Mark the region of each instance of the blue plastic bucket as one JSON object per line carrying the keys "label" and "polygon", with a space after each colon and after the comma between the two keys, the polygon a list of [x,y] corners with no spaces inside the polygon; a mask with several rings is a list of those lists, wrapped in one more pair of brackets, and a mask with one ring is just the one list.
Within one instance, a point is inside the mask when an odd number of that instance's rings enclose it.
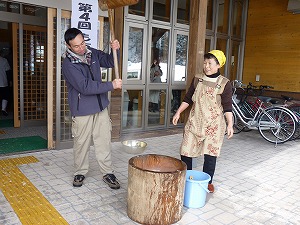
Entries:
{"label": "blue plastic bucket", "polygon": [[208,185],[208,184],[211,179],[210,175],[204,172],[193,170],[187,170],[186,173],[186,180],[184,198],[184,206],[188,207],[189,208],[199,208],[204,206],[206,201],[206,197],[209,190],[207,189]]}

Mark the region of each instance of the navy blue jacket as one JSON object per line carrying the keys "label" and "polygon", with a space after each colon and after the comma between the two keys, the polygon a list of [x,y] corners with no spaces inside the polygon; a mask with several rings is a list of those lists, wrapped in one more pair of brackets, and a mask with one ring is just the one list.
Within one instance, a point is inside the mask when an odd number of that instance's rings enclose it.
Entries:
{"label": "navy blue jacket", "polygon": [[109,104],[108,96],[108,92],[113,90],[112,82],[102,82],[101,73],[100,67],[108,68],[112,68],[114,66],[113,55],[105,53],[97,49],[89,48],[92,52],[91,59],[91,65],[85,64],[86,63],[71,62],[70,58],[66,57],[63,61],[62,66],[62,70],[64,78],[65,78],[68,90],[68,100],[71,113],[71,116],[82,116],[91,115],[103,111]]}

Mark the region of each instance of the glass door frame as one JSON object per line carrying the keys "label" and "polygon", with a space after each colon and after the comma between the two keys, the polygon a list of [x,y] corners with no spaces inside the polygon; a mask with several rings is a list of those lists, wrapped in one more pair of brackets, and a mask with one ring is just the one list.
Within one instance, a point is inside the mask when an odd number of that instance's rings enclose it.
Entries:
{"label": "glass door frame", "polygon": [[[144,130],[145,124],[145,105],[143,104],[141,117],[142,115],[141,127],[127,128],[129,129],[123,128],[123,124],[128,121],[123,121],[125,117],[124,113],[125,107],[124,103],[125,99],[124,92],[126,90],[141,90],[143,94],[142,99],[145,104],[145,99],[146,75],[147,74],[145,69],[146,67],[147,57],[146,52],[147,54],[147,47],[146,45],[148,41],[148,34],[147,27],[146,23],[140,23],[142,22],[137,23],[132,21],[130,21],[125,24],[124,25],[123,48],[122,78],[123,82],[122,93],[121,116],[121,131],[129,131]],[[128,62],[129,54],[128,56],[129,40],[129,33],[131,27],[137,28],[143,31],[142,49],[143,49],[141,61],[140,74],[140,79],[131,80],[127,79],[128,67]]]}
{"label": "glass door frame", "polygon": [[[172,32],[173,34],[171,42],[171,53],[170,70],[169,72],[171,81],[168,86],[168,90],[169,96],[168,94],[167,109],[167,117],[166,121],[167,123],[167,127],[171,127],[174,126],[171,121],[172,117],[171,118],[172,111],[171,113],[172,103],[172,91],[175,90],[179,90],[186,91],[187,79],[183,80],[184,81],[176,81],[175,78],[175,74],[176,56],[177,36],[178,35],[186,35],[188,38],[188,42],[189,40],[189,31],[184,30],[176,28],[172,28]],[[187,47],[187,52],[186,65],[188,65],[188,49]],[[187,78],[187,66],[185,70],[186,74],[186,78]],[[189,46],[189,44],[186,45]]]}
{"label": "glass door frame", "polygon": [[[123,41],[124,39],[123,46],[123,64],[122,73],[123,77],[122,78],[123,82],[123,86],[126,85],[145,85],[146,81],[146,69],[145,71],[146,65],[146,59],[147,57],[145,49],[147,49],[147,39],[148,35],[147,28],[146,24],[140,23],[128,22],[125,26],[124,30],[124,34]],[[128,49],[129,43],[128,43],[130,27],[138,28],[142,30],[143,30],[143,45],[142,49],[144,50],[142,54],[142,61],[140,75],[141,73],[141,79],[135,80],[128,80],[126,74],[127,76],[128,68]]]}
{"label": "glass door frame", "polygon": [[[124,92],[128,90],[133,91],[142,91],[142,102],[145,103],[145,85],[123,85],[122,91],[122,95],[121,114],[121,130],[125,130],[125,134],[127,130],[128,131],[139,131],[144,130],[145,124],[145,104],[143,104],[141,114],[142,119],[141,122],[141,127],[137,127],[128,129],[124,129],[123,127],[124,119],[124,112],[127,110],[128,113],[128,109],[125,110],[125,106],[124,101],[125,103],[125,97]],[[128,114],[126,117],[127,118]]]}
{"label": "glass door frame", "polygon": [[[161,128],[165,128],[167,125],[168,112],[169,92],[169,87],[171,83],[171,78],[170,80],[172,69],[171,71],[172,65],[172,53],[171,55],[172,49],[172,30],[169,26],[159,23],[152,23],[152,24],[148,26],[148,34],[152,34],[152,29],[155,28],[163,29],[168,30],[169,34],[168,47],[168,65],[166,73],[166,82],[158,83],[151,83],[150,80],[150,76],[147,76],[146,95],[146,102],[145,125],[145,129]],[[163,124],[151,125],[149,126],[148,122],[149,120],[149,107],[150,91],[152,90],[165,90],[166,92],[165,105],[164,122]],[[149,71],[149,75],[152,62],[151,59],[151,51],[153,46],[150,45],[151,41],[150,37],[148,41],[147,58],[147,66],[146,71]]]}
{"label": "glass door frame", "polygon": [[[122,69],[123,79],[123,93],[124,93],[124,89],[129,90],[143,90],[143,98],[142,123],[142,127],[138,128],[127,128],[121,127],[121,132],[129,132],[137,130],[148,130],[160,128],[166,128],[174,125],[170,122],[171,110],[171,96],[172,90],[180,90],[185,91],[186,87],[186,81],[174,81],[174,75],[176,59],[176,53],[177,35],[180,34],[189,36],[189,32],[184,29],[171,27],[160,23],[154,23],[147,26],[146,22],[128,20],[124,25],[123,50],[123,65]],[[168,51],[168,64],[166,78],[167,82],[163,83],[151,83],[149,73],[152,62],[151,61],[151,50],[152,46],[150,45],[151,39],[152,29],[153,28],[167,29],[170,34],[168,42],[169,46]],[[131,26],[132,27],[143,29],[143,49],[145,50],[142,54],[141,72],[142,76],[140,80],[127,80],[128,61],[129,31]],[[149,114],[149,94],[150,90],[165,90],[166,94],[165,105],[164,120],[164,124],[150,125],[148,124]],[[124,105],[122,104],[122,118],[121,124],[123,124]],[[122,95],[122,103],[124,102],[124,94]]]}
{"label": "glass door frame", "polygon": [[[122,70],[123,78],[123,89],[130,90],[143,90],[143,100],[142,127],[140,128],[135,128],[127,129],[121,128],[122,131],[141,130],[139,129],[146,130],[151,129],[159,127],[166,127],[167,123],[169,103],[169,95],[170,77],[171,67],[172,66],[168,66],[166,78],[167,82],[165,83],[150,83],[150,78],[149,73],[151,65],[151,47],[148,43],[151,41],[148,34],[152,33],[152,27],[164,29],[171,31],[170,27],[161,24],[157,24],[149,26],[145,23],[129,21],[124,25],[123,50],[123,66]],[[127,50],[129,45],[128,41],[129,37],[129,33],[130,27],[134,27],[139,28],[143,30],[143,49],[146,50],[142,52],[141,79],[137,80],[128,80],[126,76],[128,69],[128,52]],[[153,126],[148,126],[149,110],[149,90],[165,90],[166,94],[164,120],[164,124],[161,124]],[[172,61],[171,52],[171,47],[172,38],[170,35],[169,40],[168,59],[169,65]],[[123,119],[123,106],[122,104],[122,121]],[[122,102],[124,102],[124,95],[122,95]],[[123,121],[120,123],[123,124]]]}

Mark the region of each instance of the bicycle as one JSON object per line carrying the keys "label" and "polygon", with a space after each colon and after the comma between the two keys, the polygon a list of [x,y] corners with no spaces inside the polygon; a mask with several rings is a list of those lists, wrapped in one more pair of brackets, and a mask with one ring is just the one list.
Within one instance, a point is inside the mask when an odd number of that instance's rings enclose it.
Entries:
{"label": "bicycle", "polygon": [[[236,98],[235,91],[236,93],[236,83],[243,85],[242,82],[235,80],[233,86],[234,87],[232,101],[233,113],[234,129],[242,131],[246,127],[247,129],[254,130],[252,129],[258,130],[260,134],[266,141],[277,144],[283,143],[291,139],[294,135],[296,130],[297,122],[297,117],[287,108],[280,106],[275,106],[267,107],[263,105],[263,101],[261,99],[257,98],[254,105],[250,105],[250,108],[248,107],[241,109]],[[244,126],[241,130],[241,123]]]}
{"label": "bicycle", "polygon": [[[293,114],[295,115],[297,123],[296,130],[294,135],[291,139],[293,140],[299,138],[300,136],[300,101],[294,100],[294,99],[290,97],[285,95],[281,95],[281,98],[276,98],[265,96],[263,96],[264,91],[267,89],[274,89],[274,87],[273,86],[265,85],[260,85],[259,88],[259,94],[258,98],[259,98],[270,105],[270,104],[273,106],[281,106],[287,108],[292,111]],[[249,85],[248,84],[247,89],[250,84],[252,85],[250,82]],[[255,86],[252,87],[256,88]]]}
{"label": "bicycle", "polygon": [[[241,81],[235,80],[232,85],[235,89],[233,89],[234,94],[233,95],[235,101],[238,105],[238,106],[247,118],[248,117],[252,117],[256,114],[255,113],[259,106],[260,102],[261,99],[259,99],[255,96],[257,95],[256,90],[257,92],[257,86],[252,85],[250,81],[248,85],[244,85]],[[240,133],[241,131],[248,132],[253,130],[249,128],[237,117],[236,116],[236,121],[234,125],[234,134]],[[238,98],[236,92],[238,86],[242,92]],[[265,103],[260,106],[266,108]]]}

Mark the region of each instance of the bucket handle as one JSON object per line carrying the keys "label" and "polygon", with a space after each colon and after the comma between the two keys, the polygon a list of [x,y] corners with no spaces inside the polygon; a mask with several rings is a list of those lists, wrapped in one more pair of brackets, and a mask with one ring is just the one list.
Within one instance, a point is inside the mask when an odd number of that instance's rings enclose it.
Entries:
{"label": "bucket handle", "polygon": [[211,193],[210,192],[207,187],[203,186],[203,184],[202,183],[198,183],[207,193]]}

